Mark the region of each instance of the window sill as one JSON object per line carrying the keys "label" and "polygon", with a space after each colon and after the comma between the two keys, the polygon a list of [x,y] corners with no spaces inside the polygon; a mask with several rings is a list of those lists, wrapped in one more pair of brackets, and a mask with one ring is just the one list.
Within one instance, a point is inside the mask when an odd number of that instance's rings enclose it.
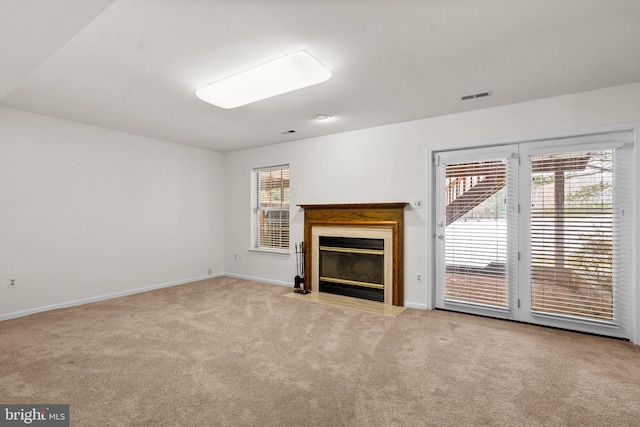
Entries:
{"label": "window sill", "polygon": [[288,256],[291,254],[290,250],[273,249],[267,248],[253,248],[248,250],[250,251],[248,252],[259,253]]}

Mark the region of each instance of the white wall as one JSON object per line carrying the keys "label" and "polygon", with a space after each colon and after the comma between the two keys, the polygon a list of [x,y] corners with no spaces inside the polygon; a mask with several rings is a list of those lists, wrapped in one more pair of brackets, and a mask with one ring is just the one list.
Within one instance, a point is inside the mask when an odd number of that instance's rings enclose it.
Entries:
{"label": "white wall", "polygon": [[[223,236],[222,184],[223,180],[222,156],[218,153],[0,107],[0,319],[49,308],[130,292],[144,288],[182,282],[207,275],[210,268],[215,275],[223,272],[222,248]],[[17,288],[8,289],[8,278],[16,278]]]}
{"label": "white wall", "polygon": [[[607,125],[640,121],[640,83],[482,110],[403,123],[229,153],[225,154],[225,215],[225,269],[228,273],[280,283],[291,283],[295,274],[295,260],[293,256],[278,256],[249,252],[250,238],[250,173],[252,168],[287,163],[291,166],[291,204],[379,202],[411,201],[422,198],[426,208],[417,210],[407,208],[405,215],[405,305],[416,307],[433,307],[431,292],[434,283],[430,278],[432,267],[427,241],[431,217],[427,159],[429,150],[469,147],[524,140],[575,130]],[[294,207],[292,218],[292,242],[301,242],[303,230],[303,212]],[[423,273],[428,280],[420,284],[415,281],[416,273]],[[634,297],[636,307],[640,307],[640,297],[637,293]],[[634,332],[640,330],[640,319]],[[336,119],[341,119],[337,110]]]}

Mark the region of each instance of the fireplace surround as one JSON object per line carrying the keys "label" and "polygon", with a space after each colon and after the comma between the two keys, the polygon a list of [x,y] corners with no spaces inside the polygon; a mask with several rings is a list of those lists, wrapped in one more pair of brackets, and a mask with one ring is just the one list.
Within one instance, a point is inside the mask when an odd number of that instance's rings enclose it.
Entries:
{"label": "fireplace surround", "polygon": [[[312,292],[334,292],[335,287],[349,290],[345,295],[363,298],[362,294],[378,295],[372,298],[364,296],[364,298],[380,301],[390,305],[404,306],[403,281],[404,209],[409,203],[334,204],[298,205],[304,209],[304,239],[307,250],[305,254],[305,271],[308,272],[304,285],[306,289]],[[357,267],[348,264],[350,259],[355,259],[366,265]],[[321,268],[321,259],[325,265]]]}

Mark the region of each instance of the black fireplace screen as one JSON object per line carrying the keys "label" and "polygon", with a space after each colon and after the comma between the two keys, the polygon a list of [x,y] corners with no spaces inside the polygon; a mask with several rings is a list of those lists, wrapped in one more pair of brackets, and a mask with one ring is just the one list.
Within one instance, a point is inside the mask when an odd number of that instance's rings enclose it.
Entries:
{"label": "black fireplace screen", "polygon": [[384,239],[330,237],[321,237],[319,239],[319,291],[384,302]]}

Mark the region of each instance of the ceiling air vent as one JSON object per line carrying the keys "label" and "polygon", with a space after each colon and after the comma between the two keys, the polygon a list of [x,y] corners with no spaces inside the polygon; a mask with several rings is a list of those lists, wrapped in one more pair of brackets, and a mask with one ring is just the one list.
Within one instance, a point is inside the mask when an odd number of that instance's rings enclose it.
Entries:
{"label": "ceiling air vent", "polygon": [[462,96],[461,99],[462,101],[478,98],[490,96],[491,92],[483,92],[479,93]]}

